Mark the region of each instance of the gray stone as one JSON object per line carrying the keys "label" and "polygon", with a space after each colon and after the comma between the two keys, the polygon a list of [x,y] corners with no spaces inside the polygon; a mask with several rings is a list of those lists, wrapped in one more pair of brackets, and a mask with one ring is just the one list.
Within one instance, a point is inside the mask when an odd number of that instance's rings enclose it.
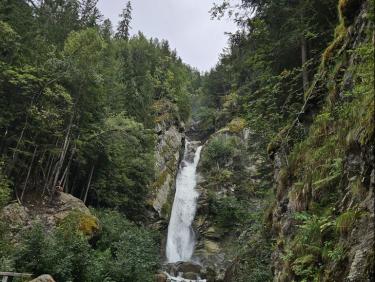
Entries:
{"label": "gray stone", "polygon": [[182,277],[186,279],[195,280],[199,279],[198,278],[198,275],[196,273],[192,272],[186,272],[188,273],[183,273]]}
{"label": "gray stone", "polygon": [[180,272],[185,273],[192,272],[197,274],[199,275],[202,268],[200,265],[190,262],[181,262],[176,265],[177,274],[178,273]]}
{"label": "gray stone", "polygon": [[167,280],[167,275],[163,273],[158,273],[160,274],[155,275],[155,282],[166,282]]}
{"label": "gray stone", "polygon": [[45,275],[42,275],[30,281],[31,282],[54,282],[56,281],[52,278],[53,277],[47,274],[43,274]]}

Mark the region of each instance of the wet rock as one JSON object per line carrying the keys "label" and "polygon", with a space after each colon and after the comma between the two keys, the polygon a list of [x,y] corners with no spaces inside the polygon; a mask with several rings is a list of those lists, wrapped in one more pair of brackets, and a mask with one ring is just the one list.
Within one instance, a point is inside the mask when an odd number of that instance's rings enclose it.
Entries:
{"label": "wet rock", "polygon": [[180,262],[176,267],[177,273],[180,272],[185,273],[192,272],[198,274],[199,274],[202,268],[200,265],[192,263],[193,262]]}
{"label": "wet rock", "polygon": [[198,278],[198,277],[197,273],[191,272],[186,272],[188,273],[183,273],[182,277],[186,279],[193,280],[197,280]]}
{"label": "wet rock", "polygon": [[219,231],[213,226],[211,226],[211,228],[210,226],[206,232],[205,231],[205,235],[207,238],[214,239],[220,239],[221,235]]}
{"label": "wet rock", "polygon": [[209,253],[216,253],[220,251],[220,247],[218,243],[215,242],[210,240],[206,240],[204,244],[205,248],[205,250]]}
{"label": "wet rock", "polygon": [[167,280],[167,275],[163,273],[157,273],[159,274],[155,275],[155,282],[166,282]]}

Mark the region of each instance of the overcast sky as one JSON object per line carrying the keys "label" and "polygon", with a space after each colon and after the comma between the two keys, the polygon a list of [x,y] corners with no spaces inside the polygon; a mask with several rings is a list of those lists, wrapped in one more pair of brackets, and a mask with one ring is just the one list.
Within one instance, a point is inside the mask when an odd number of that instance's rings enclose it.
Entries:
{"label": "overcast sky", "polygon": [[[213,4],[214,0],[132,0],[133,11],[132,16],[132,34],[138,33],[140,29],[147,37],[151,37],[168,40],[172,49],[176,49],[178,54],[184,62],[201,71],[206,71],[215,66],[222,50],[227,44],[227,36],[223,33],[228,32],[232,32],[236,30],[235,24],[226,19],[219,20],[211,20],[209,12]],[[119,19],[119,15],[126,4],[127,0],[99,0],[98,6],[105,18],[109,18],[115,27]]]}

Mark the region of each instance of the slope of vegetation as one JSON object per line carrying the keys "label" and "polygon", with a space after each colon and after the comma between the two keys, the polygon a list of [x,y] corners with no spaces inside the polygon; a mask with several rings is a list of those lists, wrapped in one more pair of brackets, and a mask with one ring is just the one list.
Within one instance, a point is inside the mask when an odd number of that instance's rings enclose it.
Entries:
{"label": "slope of vegetation", "polygon": [[[224,231],[228,234],[241,234],[239,241],[234,243],[240,251],[227,271],[225,281],[264,281],[267,267],[277,281],[341,281],[347,277],[353,281],[365,281],[371,274],[373,254],[369,247],[373,241],[373,232],[365,228],[373,213],[371,190],[374,184],[370,176],[373,172],[371,143],[373,139],[374,115],[373,47],[371,41],[373,34],[373,3],[369,1],[271,1],[242,0],[239,5],[227,0],[211,9],[214,17],[221,17],[228,13],[238,22],[241,29],[230,37],[230,44],[217,66],[203,78],[202,92],[194,107],[193,118],[200,124],[201,136],[224,134],[229,128],[240,133],[244,127],[251,131],[250,143],[257,148],[254,152],[263,158],[267,154],[274,160],[276,177],[273,185],[263,186],[270,174],[262,174],[260,183],[247,183],[245,190],[251,189],[256,192],[246,200],[246,196],[237,192],[239,181],[247,181],[250,177],[245,172],[235,175],[232,166],[241,165],[240,157],[228,162],[227,155],[240,149],[239,143],[231,147],[227,143],[209,139],[206,151],[202,156],[205,177],[209,177],[209,183],[205,186],[215,209],[206,211],[212,216],[212,221],[221,224],[229,223]],[[273,189],[276,199],[269,201],[269,208],[255,216],[258,227],[250,230],[249,223],[244,222],[246,209],[253,209],[257,193]],[[367,237],[370,244],[358,246],[355,240],[356,236]],[[267,237],[272,231],[273,241],[264,241]],[[234,193],[222,191],[233,186]],[[242,151],[241,156],[254,153]]]}
{"label": "slope of vegetation", "polygon": [[59,281],[151,281],[160,262],[158,245],[160,238],[144,227],[135,226],[132,222],[146,223],[150,187],[154,181],[156,135],[154,128],[160,122],[179,123],[186,122],[190,115],[190,100],[195,91],[199,73],[183,63],[176,53],[170,49],[167,41],[147,38],[141,33],[130,37],[132,7],[130,3],[124,8],[117,29],[113,31],[111,21],[103,19],[96,6],[98,0],[29,1],[21,0],[6,0],[0,2],[0,208],[12,201],[33,205],[33,198],[48,206],[58,205],[58,193],[62,190],[73,195],[96,208],[111,208],[121,213],[109,211],[99,213],[101,232],[91,239],[74,227],[57,227],[56,231],[37,225],[14,244],[7,226],[0,226],[0,271],[22,271],[35,273],[50,273]]}

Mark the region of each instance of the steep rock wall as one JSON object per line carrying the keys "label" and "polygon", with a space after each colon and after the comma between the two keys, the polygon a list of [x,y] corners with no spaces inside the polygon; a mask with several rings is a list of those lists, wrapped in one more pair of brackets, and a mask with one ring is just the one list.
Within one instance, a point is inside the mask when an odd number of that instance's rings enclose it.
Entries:
{"label": "steep rock wall", "polygon": [[248,239],[257,233],[252,227],[255,223],[251,217],[262,218],[258,214],[265,208],[265,196],[270,186],[270,167],[266,156],[259,153],[257,138],[252,133],[250,129],[240,127],[234,128],[228,126],[212,134],[204,145],[198,170],[199,172],[197,188],[200,194],[198,201],[198,207],[193,226],[197,236],[197,243],[194,258],[203,265],[205,276],[209,281],[231,281],[226,273],[241,255]]}
{"label": "steep rock wall", "polygon": [[185,140],[184,125],[178,121],[172,122],[163,121],[157,124],[155,131],[157,134],[157,141],[155,151],[155,182],[150,186],[151,191],[149,199],[149,204],[152,210],[151,216],[153,220],[153,224],[156,224],[155,228],[160,229],[166,229],[170,215],[173,202],[175,187],[175,181],[180,160],[183,153]]}
{"label": "steep rock wall", "polygon": [[306,102],[297,119],[288,127],[284,129],[269,147],[269,153],[274,161],[275,171],[274,175],[276,200],[270,218],[277,243],[273,256],[274,281],[371,281],[374,274],[374,158],[374,116],[373,62],[374,42],[372,10],[368,1],[340,1],[341,22],[336,31],[336,38],[323,54],[322,65],[306,97]]}

